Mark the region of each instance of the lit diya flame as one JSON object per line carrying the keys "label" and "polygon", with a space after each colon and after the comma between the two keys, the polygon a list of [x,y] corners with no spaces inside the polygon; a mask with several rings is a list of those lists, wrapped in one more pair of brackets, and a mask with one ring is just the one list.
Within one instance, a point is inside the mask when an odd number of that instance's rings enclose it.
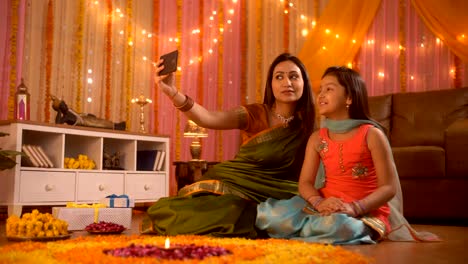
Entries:
{"label": "lit diya flame", "polygon": [[166,238],[165,243],[165,249],[169,249],[170,247],[170,239],[168,238]]}

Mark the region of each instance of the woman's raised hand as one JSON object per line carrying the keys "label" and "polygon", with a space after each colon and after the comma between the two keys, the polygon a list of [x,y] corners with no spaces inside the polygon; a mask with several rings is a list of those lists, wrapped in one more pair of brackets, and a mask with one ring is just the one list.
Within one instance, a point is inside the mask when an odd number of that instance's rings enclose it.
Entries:
{"label": "woman's raised hand", "polygon": [[157,86],[162,92],[170,96],[170,95],[174,94],[177,90],[175,86],[175,77],[174,73],[170,73],[166,75],[159,75],[159,72],[163,70],[164,69],[164,65],[162,64],[163,60],[162,59],[157,62],[157,66],[155,66],[155,72],[154,79]]}

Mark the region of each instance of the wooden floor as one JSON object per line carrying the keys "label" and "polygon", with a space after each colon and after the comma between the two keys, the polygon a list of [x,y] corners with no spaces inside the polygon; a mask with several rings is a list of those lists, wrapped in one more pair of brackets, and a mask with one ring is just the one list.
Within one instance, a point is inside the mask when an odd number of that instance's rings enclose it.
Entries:
{"label": "wooden floor", "polygon": [[[435,233],[445,241],[430,243],[402,242],[384,242],[374,245],[343,246],[347,249],[371,257],[379,264],[393,263],[398,264],[407,264],[422,263],[426,264],[437,263],[468,263],[468,226],[413,225],[414,228],[419,231],[423,230]],[[139,225],[146,212],[141,210],[134,210],[132,221],[132,228],[123,233],[127,235],[139,233]],[[0,246],[15,242],[7,241],[5,234],[5,217],[0,218]],[[87,236],[87,232],[83,231],[76,231],[72,233],[72,237]]]}

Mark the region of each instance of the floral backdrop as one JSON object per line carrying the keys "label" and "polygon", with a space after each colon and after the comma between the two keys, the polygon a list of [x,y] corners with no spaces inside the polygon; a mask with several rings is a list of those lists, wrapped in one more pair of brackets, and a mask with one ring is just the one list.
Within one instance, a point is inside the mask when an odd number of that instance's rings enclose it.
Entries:
{"label": "floral backdrop", "polygon": [[[147,131],[171,137],[171,161],[191,159],[188,149],[191,140],[183,137],[183,129],[187,121],[155,87],[152,76],[154,65],[160,55],[178,49],[179,53],[177,87],[210,110],[230,109],[244,103],[261,102],[266,72],[271,62],[279,53],[287,51],[299,56],[306,64],[316,91],[318,81],[325,68],[331,65],[345,65],[357,69],[367,82],[370,95],[456,88],[466,86],[468,82],[468,19],[462,0],[408,0],[354,1],[326,0],[228,0],[187,0],[165,1],[141,0],[0,0],[0,120],[13,119],[15,90],[23,77],[31,95],[31,120],[52,123],[55,117],[48,94],[63,98],[69,106],[78,112],[90,113],[116,122],[126,121],[128,130],[137,132],[139,128],[139,107],[131,100],[141,95],[153,101],[144,107]],[[209,160],[225,160],[233,157],[240,143],[238,131],[210,131],[208,138],[204,138],[202,158]]]}

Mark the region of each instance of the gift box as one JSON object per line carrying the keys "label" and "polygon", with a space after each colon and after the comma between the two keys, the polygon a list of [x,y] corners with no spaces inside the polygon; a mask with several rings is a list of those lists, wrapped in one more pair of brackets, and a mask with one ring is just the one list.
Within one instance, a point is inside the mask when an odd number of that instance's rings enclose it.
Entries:
{"label": "gift box", "polygon": [[115,223],[123,226],[128,229],[131,229],[132,215],[132,208],[80,208],[58,207],[53,207],[52,212],[54,217],[68,222],[68,230],[84,230],[86,226],[94,222],[98,222],[102,221]]}
{"label": "gift box", "polygon": [[117,195],[114,194],[107,196],[101,200],[101,204],[103,204],[107,207],[114,208],[120,208],[133,207],[135,206],[134,199],[130,198],[126,195]]}

